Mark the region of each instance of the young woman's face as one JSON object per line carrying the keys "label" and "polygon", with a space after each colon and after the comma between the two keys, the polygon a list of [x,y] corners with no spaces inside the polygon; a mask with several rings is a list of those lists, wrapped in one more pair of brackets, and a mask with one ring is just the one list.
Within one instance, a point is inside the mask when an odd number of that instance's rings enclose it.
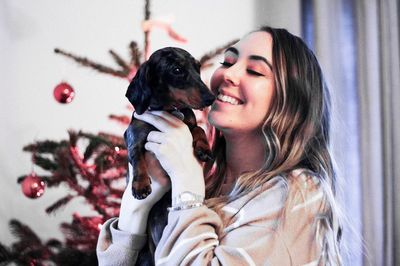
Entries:
{"label": "young woman's face", "polygon": [[226,50],[222,64],[215,72],[211,78],[211,88],[217,99],[212,106],[209,115],[209,122],[223,132],[259,132],[267,114],[274,91],[274,77],[272,69],[272,38],[270,34],[266,32],[254,32],[247,35],[234,45]]}

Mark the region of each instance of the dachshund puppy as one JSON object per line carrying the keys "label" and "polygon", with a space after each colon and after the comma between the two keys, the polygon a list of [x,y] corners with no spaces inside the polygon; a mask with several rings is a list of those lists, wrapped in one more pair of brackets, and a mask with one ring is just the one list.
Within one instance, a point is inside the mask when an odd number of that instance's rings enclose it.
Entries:
{"label": "dachshund puppy", "polygon": [[[204,130],[197,125],[195,115],[191,109],[200,109],[212,104],[215,98],[208,88],[202,81],[200,75],[200,64],[186,51],[180,48],[168,47],[154,52],[146,62],[142,64],[129,86],[126,93],[126,96],[132,104],[139,115],[148,110],[162,110],[170,112],[182,120],[188,125],[193,137],[193,145],[195,156],[201,161],[205,161],[211,157],[211,151]],[[140,199],[146,198],[151,192],[150,179],[147,172],[145,157],[145,145],[148,133],[157,129],[151,125],[140,120],[136,119],[132,116],[131,122],[124,134],[125,141],[128,151],[128,159],[133,167],[133,172],[132,193],[135,198]]]}

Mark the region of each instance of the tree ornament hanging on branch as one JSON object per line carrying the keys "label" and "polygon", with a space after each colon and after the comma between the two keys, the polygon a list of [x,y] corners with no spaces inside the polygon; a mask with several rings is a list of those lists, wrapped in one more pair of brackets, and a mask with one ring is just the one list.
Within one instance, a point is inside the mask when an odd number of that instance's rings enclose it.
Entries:
{"label": "tree ornament hanging on branch", "polygon": [[42,179],[41,177],[37,176],[35,172],[31,172],[29,175],[27,175],[21,183],[21,187],[24,194],[26,196],[33,199],[41,197],[44,193],[45,187],[45,183]]}
{"label": "tree ornament hanging on branch", "polygon": [[56,101],[63,104],[67,104],[71,102],[73,99],[75,95],[74,89],[73,89],[71,85],[65,82],[60,82],[54,89],[53,94]]}

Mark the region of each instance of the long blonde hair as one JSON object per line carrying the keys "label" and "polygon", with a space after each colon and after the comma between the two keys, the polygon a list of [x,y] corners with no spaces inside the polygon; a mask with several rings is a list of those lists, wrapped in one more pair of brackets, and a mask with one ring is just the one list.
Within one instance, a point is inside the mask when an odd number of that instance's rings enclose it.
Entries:
{"label": "long blonde hair", "polygon": [[[215,128],[212,147],[215,159],[205,164],[206,190],[207,205],[220,212],[222,207],[252,191],[257,187],[264,184],[273,177],[278,175],[287,176],[292,170],[300,168],[307,169],[312,175],[317,177],[327,186],[332,195],[328,199],[335,208],[334,200],[336,177],[329,148],[330,138],[330,95],[319,64],[313,53],[300,38],[291,34],[286,29],[277,29],[269,27],[263,27],[258,31],[264,31],[271,34],[273,41],[272,49],[275,90],[262,130],[265,140],[266,159],[262,168],[254,172],[245,173],[239,176],[231,192],[227,195],[220,195],[226,173],[225,140],[221,132]],[[333,229],[336,222],[333,214],[327,221],[327,228]],[[335,243],[340,241],[340,229],[335,229],[336,238]]]}

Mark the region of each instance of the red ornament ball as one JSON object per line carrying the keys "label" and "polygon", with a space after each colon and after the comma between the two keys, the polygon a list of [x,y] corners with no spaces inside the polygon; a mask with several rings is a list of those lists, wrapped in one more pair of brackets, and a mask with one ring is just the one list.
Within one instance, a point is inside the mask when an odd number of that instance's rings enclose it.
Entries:
{"label": "red ornament ball", "polygon": [[71,85],[65,82],[60,82],[54,89],[53,94],[56,100],[60,103],[65,104],[70,103],[73,99],[75,95],[75,94],[74,90]]}
{"label": "red ornament ball", "polygon": [[26,196],[30,198],[38,198],[44,194],[45,184],[41,177],[37,176],[35,173],[31,173],[31,174],[26,176],[22,182],[21,185],[22,190],[25,196]]}

